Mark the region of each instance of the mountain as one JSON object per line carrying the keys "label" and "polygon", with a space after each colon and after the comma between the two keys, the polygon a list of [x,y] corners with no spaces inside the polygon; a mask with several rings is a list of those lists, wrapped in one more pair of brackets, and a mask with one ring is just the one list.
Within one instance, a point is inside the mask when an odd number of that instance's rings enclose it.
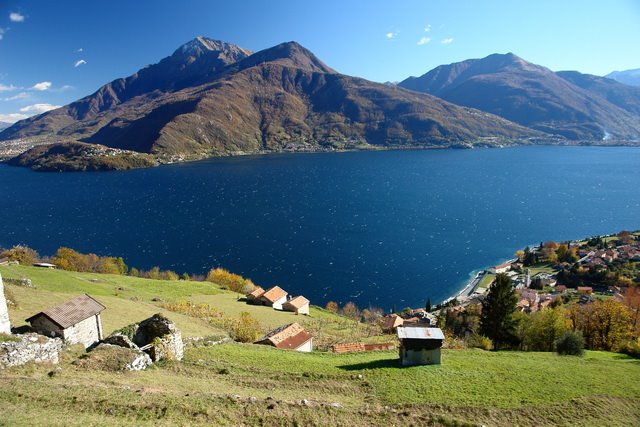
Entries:
{"label": "mountain", "polygon": [[620,71],[615,71],[605,76],[606,77],[617,81],[624,84],[636,86],[640,86],[640,69],[634,69],[630,70]]}
{"label": "mountain", "polygon": [[544,67],[527,62],[512,53],[491,55],[481,59],[473,59],[438,67],[419,77],[411,77],[399,83],[401,87],[434,95],[454,103],[493,113],[520,124],[549,133],[560,135],[570,140],[580,140],[595,141],[610,138],[622,140],[638,140],[640,136],[640,118],[637,113],[637,103],[635,95],[623,95],[624,89],[618,86],[611,88],[605,83],[587,83],[591,78],[578,73],[559,75]]}
{"label": "mountain", "polygon": [[171,56],[124,79],[118,79],[102,87],[93,94],[66,106],[20,122],[0,133],[0,141],[30,138],[56,142],[77,141],[153,154],[163,161],[179,161],[213,156],[274,151],[307,151],[366,147],[423,147],[482,144],[489,145],[502,144],[529,138],[542,138],[544,134],[530,130],[499,117],[449,103],[436,97],[340,74],[319,60],[314,54],[295,42],[289,42],[255,53],[230,44],[199,37],[174,51]]}
{"label": "mountain", "polygon": [[0,130],[6,129],[7,128],[13,125],[11,124],[13,123],[0,122]]}

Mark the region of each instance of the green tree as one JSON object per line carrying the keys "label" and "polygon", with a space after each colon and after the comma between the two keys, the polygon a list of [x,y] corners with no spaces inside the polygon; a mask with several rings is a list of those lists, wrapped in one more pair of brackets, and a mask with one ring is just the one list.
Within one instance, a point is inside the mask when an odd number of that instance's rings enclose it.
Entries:
{"label": "green tree", "polygon": [[496,349],[506,346],[513,346],[517,341],[516,331],[517,321],[513,316],[516,309],[517,297],[510,278],[504,273],[496,274],[496,279],[490,288],[482,304],[482,311],[480,317],[480,330],[481,334],[491,339]]}
{"label": "green tree", "polygon": [[428,313],[429,312],[432,310],[432,306],[431,299],[430,296],[427,300],[425,307],[425,309]]}
{"label": "green tree", "polygon": [[519,333],[522,349],[528,351],[554,351],[554,342],[569,330],[570,324],[565,315],[565,311],[562,307],[553,309],[544,309],[525,316],[519,326]]}

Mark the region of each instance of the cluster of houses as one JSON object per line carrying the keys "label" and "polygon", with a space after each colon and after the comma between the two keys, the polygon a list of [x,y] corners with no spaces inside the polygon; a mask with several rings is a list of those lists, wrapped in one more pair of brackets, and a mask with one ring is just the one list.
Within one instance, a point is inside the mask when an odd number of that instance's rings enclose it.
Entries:
{"label": "cluster of houses", "polygon": [[640,243],[620,246],[614,248],[602,249],[588,252],[584,251],[579,252],[580,257],[579,263],[588,267],[605,267],[610,263],[617,260],[624,261],[640,261]]}
{"label": "cluster of houses", "polygon": [[269,306],[276,310],[288,311],[300,314],[309,315],[309,311],[310,301],[302,295],[294,297],[290,296],[287,292],[278,286],[275,286],[265,291],[264,289],[258,286],[251,292],[246,295],[246,299],[249,304]]}

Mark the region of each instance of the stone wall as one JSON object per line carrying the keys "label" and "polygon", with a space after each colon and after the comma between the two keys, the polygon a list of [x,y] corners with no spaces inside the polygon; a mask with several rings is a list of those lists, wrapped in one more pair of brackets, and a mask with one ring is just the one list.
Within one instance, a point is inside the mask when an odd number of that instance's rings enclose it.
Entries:
{"label": "stone wall", "polygon": [[90,317],[68,328],[63,331],[63,338],[69,343],[73,344],[78,343],[83,344],[85,348],[89,347],[99,342],[102,337],[101,334],[100,314]]}
{"label": "stone wall", "polygon": [[59,353],[63,347],[62,340],[56,338],[52,339],[33,333],[29,333],[22,335],[17,335],[20,341],[15,341],[0,342],[0,369],[22,365],[32,361],[36,363],[58,363],[59,359]]}
{"label": "stone wall", "polygon": [[1,275],[0,277],[0,333],[10,334],[11,332],[10,322],[8,313],[8,309],[4,293],[4,288]]}

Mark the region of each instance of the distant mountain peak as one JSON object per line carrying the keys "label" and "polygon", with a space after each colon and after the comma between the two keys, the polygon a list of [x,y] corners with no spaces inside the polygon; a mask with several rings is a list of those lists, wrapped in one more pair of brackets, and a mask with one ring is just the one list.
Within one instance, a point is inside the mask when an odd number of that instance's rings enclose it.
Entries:
{"label": "distant mountain peak", "polygon": [[172,57],[179,56],[200,56],[205,53],[210,52],[217,52],[230,53],[234,55],[248,56],[253,52],[233,44],[218,40],[213,39],[199,35],[181,46],[173,53]]}
{"label": "distant mountain peak", "polygon": [[326,65],[310,51],[295,41],[289,41],[261,51],[254,54],[242,61],[238,66],[247,67],[254,66],[262,63],[273,62],[285,64],[308,71],[326,73],[336,73],[336,71]]}

